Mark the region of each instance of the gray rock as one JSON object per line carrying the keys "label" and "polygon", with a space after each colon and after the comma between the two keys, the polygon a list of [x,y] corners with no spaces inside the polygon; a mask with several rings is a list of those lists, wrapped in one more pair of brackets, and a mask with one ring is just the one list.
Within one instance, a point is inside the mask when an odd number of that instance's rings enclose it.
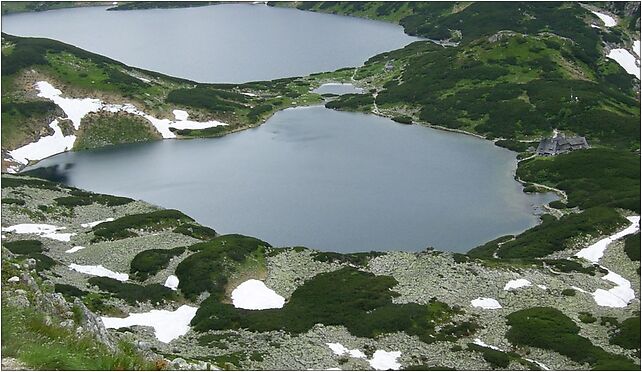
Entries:
{"label": "gray rock", "polygon": [[140,350],[141,350],[145,351],[150,349],[150,344],[147,342],[140,340],[139,339],[136,343],[136,347]]}
{"label": "gray rock", "polygon": [[76,298],[74,301],[74,306],[80,309],[81,317],[80,322],[82,325],[88,332],[92,333],[95,337],[109,348],[115,350],[116,348],[114,342],[110,336],[100,318],[90,311],[80,299]]}
{"label": "gray rock", "polygon": [[32,269],[34,269],[36,266],[37,262],[36,260],[32,258],[28,258],[25,262],[27,266],[27,268]]}

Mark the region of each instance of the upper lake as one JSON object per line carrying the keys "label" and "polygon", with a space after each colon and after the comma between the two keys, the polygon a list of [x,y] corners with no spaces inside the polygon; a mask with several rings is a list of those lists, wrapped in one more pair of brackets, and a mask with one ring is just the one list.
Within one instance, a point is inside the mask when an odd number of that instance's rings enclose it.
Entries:
{"label": "upper lake", "polygon": [[418,39],[404,34],[402,26],[377,21],[250,4],[225,4],[193,8],[116,11],[106,11],[107,7],[86,7],[2,16],[2,31],[14,35],[52,38],[112,58],[129,65],[201,82],[243,82],[306,75],[316,72],[329,71],[344,67],[359,66],[373,55],[402,47]]}
{"label": "upper lake", "polygon": [[537,206],[555,199],[553,194],[527,195],[513,178],[516,165],[515,154],[478,138],[412,125],[402,125],[378,116],[334,111],[317,106],[285,110],[278,113],[262,126],[216,139],[176,140],[113,147],[94,151],[65,153],[44,160],[31,169],[48,169],[48,177],[88,190],[137,198],[165,207],[178,209],[222,233],[240,233],[257,237],[278,246],[302,245],[328,251],[348,252],[374,250],[420,250],[430,246],[440,249],[461,252],[502,235],[520,232],[538,223]]}

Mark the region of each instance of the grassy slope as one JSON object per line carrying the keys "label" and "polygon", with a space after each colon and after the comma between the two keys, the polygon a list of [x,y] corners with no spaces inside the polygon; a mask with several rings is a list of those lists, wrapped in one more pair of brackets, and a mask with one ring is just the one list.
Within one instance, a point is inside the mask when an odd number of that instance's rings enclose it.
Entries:
{"label": "grassy slope", "polygon": [[100,114],[91,114],[84,118],[82,125],[77,135],[77,139],[74,145],[74,150],[82,150],[96,148],[114,144],[151,141],[161,138],[155,130],[147,120],[136,115],[128,114],[98,113]]}

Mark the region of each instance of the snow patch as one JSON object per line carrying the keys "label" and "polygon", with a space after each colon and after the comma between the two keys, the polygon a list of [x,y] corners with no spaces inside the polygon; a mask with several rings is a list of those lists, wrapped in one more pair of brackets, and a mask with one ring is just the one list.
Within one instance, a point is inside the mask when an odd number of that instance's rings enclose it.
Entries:
{"label": "snow patch", "polygon": [[99,99],[85,98],[81,99],[73,98],[65,98],[61,97],[62,92],[46,81],[38,81],[36,86],[40,93],[37,95],[40,97],[46,98],[52,101],[61,108],[72,122],[76,130],[79,130],[81,119],[90,112],[97,112],[102,107],[102,103]]}
{"label": "snow patch", "polygon": [[479,297],[479,298],[472,300],[471,301],[471,305],[474,307],[478,307],[486,309],[498,309],[502,308],[502,307],[497,300],[491,298]]}
{"label": "snow patch", "polygon": [[617,24],[616,20],[612,17],[606,14],[594,11],[590,11],[595,15],[601,20],[602,20],[606,27],[612,27],[616,25]]}
{"label": "snow patch", "polygon": [[637,55],[638,59],[641,57],[642,57],[641,52],[641,45],[640,40],[634,40],[633,43],[633,52]]}
{"label": "snow patch", "polygon": [[402,365],[396,361],[401,355],[401,351],[393,351],[389,352],[382,350],[377,350],[373,355],[372,359],[368,360],[370,366],[376,370],[399,370]]}
{"label": "snow patch", "polygon": [[608,53],[607,57],[615,61],[624,68],[626,72],[637,77],[640,80],[640,67],[636,64],[640,62],[636,60],[635,56],[628,51],[627,50],[618,48],[619,49],[613,49]]}
{"label": "snow patch", "polygon": [[74,253],[83,249],[85,249],[85,247],[83,246],[74,246],[74,247],[70,249],[65,251],[65,253]]}
{"label": "snow patch", "polygon": [[593,263],[597,263],[603,255],[609,244],[625,236],[636,233],[640,228],[640,216],[630,216],[626,217],[631,223],[628,227],[614,234],[595,243],[588,247],[581,250],[574,255],[577,257],[583,258]]}
{"label": "snow patch", "polygon": [[196,315],[197,308],[187,305],[183,305],[174,311],[160,310],[154,310],[144,313],[134,313],[125,318],[105,317],[101,317],[106,328],[117,328],[133,326],[148,326],[153,328],[156,338],[163,343],[167,343],[187,333],[190,329],[189,325],[192,319]]}
{"label": "snow patch", "polygon": [[22,164],[28,164],[30,160],[40,160],[48,157],[71,149],[76,139],[75,135],[64,136],[61,129],[58,124],[58,120],[54,120],[48,126],[54,130],[54,134],[40,138],[36,141],[23,146],[9,152],[10,156],[16,161]]}
{"label": "snow patch", "polygon": [[129,278],[128,274],[115,272],[110,270],[106,268],[101,265],[93,266],[95,265],[80,265],[71,263],[68,267],[72,270],[86,274],[95,276],[106,277],[112,278],[122,282],[126,282]]}
{"label": "snow patch", "polygon": [[60,241],[66,242],[70,241],[71,236],[76,235],[75,233],[59,233],[56,231],[65,229],[65,227],[58,227],[53,225],[43,224],[18,224],[10,227],[2,228],[2,231],[9,232],[14,232],[18,234],[33,234],[47,238]]}
{"label": "snow patch", "polygon": [[81,224],[81,227],[88,228],[92,228],[97,225],[104,222],[109,222],[114,221],[114,218],[105,218],[107,219],[86,223]]}
{"label": "snow patch", "polygon": [[544,285],[537,285],[537,287],[543,290],[545,290],[548,288]]}
{"label": "snow patch", "polygon": [[164,286],[176,291],[178,287],[179,283],[179,281],[178,277],[174,275],[170,275],[166,280],[164,284]]}
{"label": "snow patch", "polygon": [[495,346],[484,343],[481,339],[477,338],[473,341],[473,343],[483,347],[485,347],[500,351],[504,351],[503,350]]}
{"label": "snow patch", "polygon": [[285,299],[274,291],[266,286],[261,280],[251,279],[244,282],[234,289],[231,294],[233,305],[237,308],[241,308],[251,310],[258,310],[278,308],[284,307]]}
{"label": "snow patch", "polygon": [[611,271],[609,273],[601,278],[617,285],[609,290],[597,289],[593,294],[594,300],[598,305],[607,307],[622,308],[627,306],[631,300],[635,299],[635,294],[629,281],[618,274]]}
{"label": "snow patch", "polygon": [[514,279],[516,280],[511,280],[504,286],[504,290],[510,290],[519,288],[523,287],[527,287],[531,286],[531,282],[525,279]]}
{"label": "snow patch", "polygon": [[224,126],[228,124],[213,120],[205,122],[199,122],[188,120],[189,115],[186,111],[180,110],[173,110],[173,113],[176,119],[177,120],[169,125],[172,127],[178,129],[201,129],[219,126]]}
{"label": "snow patch", "polygon": [[339,355],[340,356],[345,354],[349,354],[351,357],[356,358],[365,359],[367,356],[361,351],[357,349],[354,349],[350,350],[343,346],[342,344],[338,343],[326,343],[331,350],[332,350],[335,355]]}
{"label": "snow patch", "polygon": [[10,278],[6,281],[14,283],[16,282],[19,282],[20,279],[16,276],[14,276]]}

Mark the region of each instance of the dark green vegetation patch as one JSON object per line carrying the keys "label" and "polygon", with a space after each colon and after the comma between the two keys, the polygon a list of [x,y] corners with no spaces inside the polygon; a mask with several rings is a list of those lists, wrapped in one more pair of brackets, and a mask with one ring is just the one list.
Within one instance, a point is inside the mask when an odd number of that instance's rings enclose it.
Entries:
{"label": "dark green vegetation patch", "polygon": [[185,247],[178,247],[171,249],[153,249],[140,252],[134,257],[130,264],[130,273],[137,277],[138,280],[144,281],[150,276],[154,275],[162,269],[166,268],[172,258],[181,254],[185,251]]}
{"label": "dark green vegetation patch", "polygon": [[173,229],[173,232],[181,234],[202,240],[207,240],[214,239],[217,235],[216,231],[208,227],[192,223],[185,223]]}
{"label": "dark green vegetation patch", "polygon": [[593,207],[581,213],[567,215],[558,220],[543,223],[519,235],[513,240],[505,243],[497,248],[497,255],[502,258],[538,258],[566,248],[573,238],[584,234],[595,236],[602,234],[613,232],[628,221],[612,209],[603,207]]}
{"label": "dark green vegetation patch", "polygon": [[640,335],[641,323],[641,319],[639,315],[625,320],[620,324],[618,326],[615,332],[609,341],[611,344],[615,344],[627,349],[639,350],[641,343]]}
{"label": "dark green vegetation patch", "polygon": [[75,297],[81,298],[89,293],[89,292],[80,289],[72,285],[62,284],[57,282],[54,287],[54,291],[61,294],[69,299]]}
{"label": "dark green vegetation patch", "polygon": [[141,302],[150,301],[152,304],[162,302],[166,300],[174,300],[176,297],[176,292],[160,284],[152,284],[145,286],[129,283],[124,283],[114,279],[105,277],[93,277],[88,280],[89,284],[97,286],[102,290],[110,293],[117,297],[122,299],[131,305],[136,305],[137,302]]}
{"label": "dark green vegetation patch", "polygon": [[41,253],[43,250],[42,246],[42,242],[38,240],[17,240],[19,241],[7,242],[2,244],[10,251],[15,254],[28,255],[34,253]]}
{"label": "dark green vegetation patch", "polygon": [[97,194],[80,190],[72,190],[69,192],[70,196],[60,197],[54,199],[59,206],[73,207],[72,208],[77,206],[88,205],[95,203],[101,204],[107,206],[117,206],[126,204],[135,201],[130,198],[101,194]]}
{"label": "dark green vegetation patch", "polygon": [[222,300],[229,277],[234,272],[249,258],[253,258],[259,261],[263,259],[265,248],[270,247],[268,243],[255,238],[233,234],[220,236],[210,241],[191,245],[188,249],[196,252],[182,261],[174,271],[179,279],[179,288],[187,298],[194,299],[201,293],[206,291],[210,293],[210,298],[216,301]]}
{"label": "dark green vegetation patch", "polygon": [[313,255],[313,259],[317,261],[324,262],[332,262],[344,264],[350,264],[358,266],[366,266],[370,259],[380,256],[385,254],[385,252],[380,252],[373,251],[369,252],[350,253],[346,254],[331,252],[315,252]]}
{"label": "dark green vegetation patch", "polygon": [[628,257],[633,261],[640,261],[641,247],[640,232],[629,236],[625,239],[625,243],[624,250]]}
{"label": "dark green vegetation patch", "polygon": [[588,149],[550,158],[529,160],[521,162],[516,175],[525,181],[543,183],[566,191],[568,196],[567,207],[578,207],[585,209],[596,206],[617,207],[640,212],[640,156],[631,152],[603,149]]}
{"label": "dark green vegetation patch", "polygon": [[42,242],[35,240],[21,240],[17,241],[4,243],[3,244],[8,250],[15,254],[34,259],[37,263],[35,268],[38,272],[49,269],[55,265],[55,261],[50,257],[42,254],[43,249]]}
{"label": "dark green vegetation patch", "polygon": [[579,363],[587,363],[597,370],[639,370],[639,366],[626,357],[609,353],[599,347],[593,345],[589,339],[578,335],[580,328],[568,317],[558,310],[550,307],[537,307],[513,312],[507,316],[508,323],[511,327],[505,336],[513,345],[523,345],[541,348],[555,351]]}
{"label": "dark green vegetation patch", "polygon": [[77,134],[77,139],[74,145],[74,151],[98,148],[106,146],[126,143],[147,142],[161,138],[148,120],[137,115],[132,114],[114,113],[100,113],[90,114],[83,118],[82,124]]}
{"label": "dark green vegetation patch", "polygon": [[103,222],[93,227],[94,239],[91,241],[116,240],[138,236],[137,232],[131,231],[134,229],[140,229],[154,231],[176,227],[184,223],[194,222],[194,220],[181,212],[177,210],[167,209],[169,210],[161,210],[145,213],[128,215],[109,222]]}
{"label": "dark green vegetation patch", "polygon": [[387,276],[378,276],[351,268],[343,268],[336,271],[317,275],[296,289],[289,300],[282,309],[251,311],[235,308],[231,305],[221,303],[216,296],[211,296],[203,302],[192,322],[197,331],[235,329],[242,328],[257,332],[276,330],[284,330],[291,333],[304,333],[319,322],[325,325],[343,325],[355,336],[372,338],[383,334],[401,331],[417,336],[423,341],[429,343],[434,342],[435,326],[448,320],[454,311],[449,306],[434,299],[424,306],[415,303],[403,304],[393,304],[391,299],[399,294],[389,289],[398,283],[394,278]]}
{"label": "dark green vegetation patch", "polygon": [[9,205],[21,205],[19,206],[25,205],[26,202],[24,200],[15,198],[2,198],[1,200],[2,204]]}
{"label": "dark green vegetation patch", "polygon": [[9,188],[28,187],[44,189],[55,190],[60,190],[61,185],[53,182],[41,179],[24,177],[18,176],[19,177],[14,176],[10,177],[2,176],[2,188]]}

